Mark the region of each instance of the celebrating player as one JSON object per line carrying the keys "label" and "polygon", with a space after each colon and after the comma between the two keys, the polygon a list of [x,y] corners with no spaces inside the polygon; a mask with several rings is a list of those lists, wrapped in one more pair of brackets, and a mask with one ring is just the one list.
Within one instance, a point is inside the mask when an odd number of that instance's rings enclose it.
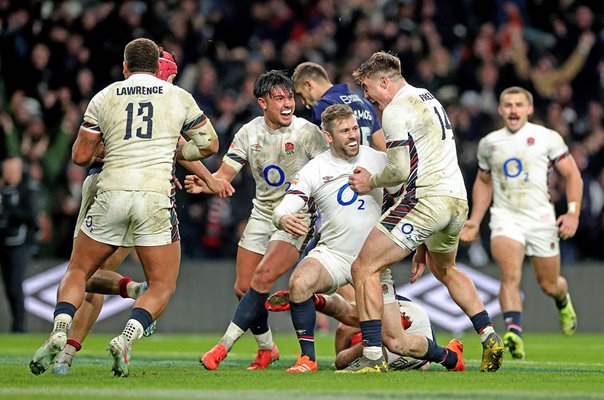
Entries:
{"label": "celebrating player", "polygon": [[[268,311],[263,307],[273,283],[297,261],[305,238],[296,236],[276,229],[271,220],[274,209],[292,183],[294,176],[310,159],[324,151],[326,145],[319,129],[308,121],[294,116],[294,90],[292,81],[280,71],[271,71],[259,76],[254,85],[254,95],[263,111],[263,116],[255,118],[237,132],[219,170],[215,173],[216,177],[231,181],[244,165],[249,163],[256,185],[256,197],[249,221],[239,243],[236,260],[236,272],[235,293],[241,299],[231,323],[217,345],[203,355],[200,360],[206,369],[215,370],[239,338],[250,328],[257,341],[259,349],[256,358],[247,369],[264,369],[278,358],[279,352],[273,341],[272,333],[268,325]],[[204,189],[193,177],[187,177],[185,185],[189,191],[198,192]]]}
{"label": "celebrating player", "polygon": [[[142,264],[149,288],[136,300],[130,317],[122,333],[111,340],[107,348],[113,359],[112,371],[118,376],[128,376],[132,343],[142,336],[143,332],[164,310],[174,292],[180,264],[180,242],[175,239],[175,212],[170,198],[173,161],[176,152],[179,159],[198,160],[217,151],[217,136],[212,126],[189,93],[157,78],[159,50],[155,42],[140,38],[127,43],[124,53],[124,80],[110,85],[93,97],[87,109],[72,151],[73,161],[79,165],[90,165],[98,151],[102,139],[105,147],[103,170],[99,175],[97,196],[80,229],[84,234],[77,234],[67,272],[60,283],[54,315],[54,325],[50,337],[35,353],[30,363],[32,373],[39,374],[45,371],[55,357],[65,347],[67,330],[77,309],[83,300],[87,280],[118,247],[133,245]],[[181,131],[193,139],[182,146],[177,146]]]}
{"label": "celebrating player", "polygon": [[[470,318],[483,344],[481,371],[496,371],[501,365],[504,349],[471,279],[455,266],[459,234],[466,219],[468,207],[464,182],[458,165],[452,129],[444,108],[429,91],[411,86],[402,76],[400,60],[392,54],[377,51],[352,74],[364,91],[366,96],[382,113],[382,123],[387,143],[388,164],[381,173],[374,174],[359,166],[349,180],[351,188],[359,193],[365,193],[377,187],[386,187],[405,183],[405,192],[390,209],[383,214],[380,221],[369,235],[352,267],[356,298],[364,344],[363,356],[341,372],[364,372],[387,371],[387,365],[382,352],[382,315],[384,308],[379,277],[390,265],[403,259],[417,249],[412,268],[412,282],[420,276],[426,264],[436,278],[445,284],[452,298]],[[444,351],[428,340],[423,345],[424,359],[445,358]],[[451,364],[445,363],[446,368],[454,368]]]}
{"label": "celebrating player", "polygon": [[[522,337],[522,299],[520,293],[523,259],[528,255],[542,290],[556,301],[562,330],[567,335],[573,335],[577,327],[577,317],[570,298],[566,279],[560,275],[559,237],[566,239],[572,238],[577,230],[582,198],[583,182],[577,165],[560,135],[556,132],[527,121],[533,112],[533,100],[530,92],[520,87],[509,87],[500,94],[499,112],[503,119],[504,127],[485,136],[479,143],[478,152],[479,171],[473,186],[472,199],[472,212],[461,233],[461,239],[465,241],[476,240],[480,224],[492,200],[490,225],[491,231],[491,251],[500,271],[501,283],[499,299],[507,331],[503,338],[504,344],[514,358],[522,359],[526,356]],[[547,183],[548,171],[553,164],[566,181],[567,211],[556,220],[554,209],[550,201]]]}
{"label": "celebrating player", "polygon": [[[54,361],[52,372],[56,374],[67,374],[72,363],[75,355],[81,348],[84,340],[99,316],[103,303],[105,294],[120,295],[125,298],[138,298],[147,288],[146,282],[142,283],[132,281],[130,277],[124,277],[115,271],[131,251],[129,247],[120,247],[102,265],[86,283],[86,293],[83,303],[77,311],[70,327],[66,345]],[[82,200],[74,235],[76,237],[97,193],[97,184],[103,161],[99,159],[90,166],[87,177],[82,186]],[[220,197],[231,195],[234,190],[228,182],[214,178],[200,161],[191,162],[183,160],[178,160],[181,165],[202,177],[208,186],[214,189]],[[160,48],[159,67],[156,76],[163,80],[172,83],[178,72],[176,62],[170,53]],[[144,332],[145,337],[151,335],[155,327],[156,320]],[[173,182],[171,197],[174,202],[176,178],[173,174]],[[176,234],[174,239],[179,238]]]}
{"label": "celebrating player", "polygon": [[[301,348],[301,355],[295,364],[286,372],[305,372],[316,371],[317,367],[314,345],[315,309],[312,293],[333,293],[342,286],[352,283],[351,266],[367,236],[381,215],[383,190],[376,188],[366,194],[358,195],[349,188],[348,178],[357,165],[361,165],[373,172],[381,171],[387,164],[387,155],[359,144],[360,128],[352,110],[348,105],[336,104],[327,108],[322,115],[323,133],[330,149],[312,160],[300,170],[297,181],[274,212],[273,221],[277,227],[295,235],[303,237],[309,228],[301,211],[313,200],[322,214],[321,238],[316,248],[310,251],[295,269],[289,281],[292,320]],[[389,269],[385,269],[380,277],[381,291],[385,305],[384,319],[386,346],[394,352],[419,358],[426,352],[417,351],[425,341],[423,335],[405,334],[400,323],[399,307],[396,302],[393,281]],[[448,369],[463,370],[462,352],[448,351],[442,348],[447,357],[428,360],[440,362],[446,360],[453,366]],[[400,187],[390,189],[394,193],[400,191]],[[348,318],[356,317],[356,313],[350,312]],[[402,338],[404,343],[390,342]]]}

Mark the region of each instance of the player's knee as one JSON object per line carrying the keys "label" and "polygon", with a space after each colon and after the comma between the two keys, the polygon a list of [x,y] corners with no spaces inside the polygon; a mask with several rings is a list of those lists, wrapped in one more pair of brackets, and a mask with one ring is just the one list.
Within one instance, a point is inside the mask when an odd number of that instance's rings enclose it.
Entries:
{"label": "player's knee", "polygon": [[290,295],[294,301],[298,301],[309,298],[314,294],[309,290],[306,279],[300,274],[293,274],[290,278],[289,283]]}
{"label": "player's knee", "polygon": [[459,278],[464,279],[465,275],[462,271],[456,268],[454,264],[444,265],[438,266],[434,268],[433,275],[441,282],[445,284],[455,279],[455,278]]}
{"label": "player's knee", "polygon": [[546,294],[549,296],[556,296],[558,293],[558,289],[555,283],[556,282],[548,281],[542,281],[540,282],[539,282],[541,290]]}
{"label": "player's knee", "polygon": [[264,265],[260,264],[256,270],[253,278],[254,284],[258,287],[262,287],[270,289],[274,283],[280,276],[277,270],[269,265],[265,264]]}
{"label": "player's knee", "polygon": [[174,293],[176,289],[176,284],[169,283],[163,282],[155,282],[154,284],[150,284],[147,292],[152,293],[153,297],[161,303],[167,303],[170,299]]}
{"label": "player's knee", "polygon": [[240,282],[236,282],[234,286],[234,291],[239,300],[240,299],[246,294],[246,293],[249,289],[249,284],[244,284]]}

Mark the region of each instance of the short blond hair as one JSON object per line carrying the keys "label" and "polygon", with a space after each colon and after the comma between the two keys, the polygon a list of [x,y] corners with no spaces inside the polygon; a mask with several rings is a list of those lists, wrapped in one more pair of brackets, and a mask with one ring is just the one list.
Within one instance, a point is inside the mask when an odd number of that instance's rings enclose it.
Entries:
{"label": "short blond hair", "polygon": [[353,77],[358,84],[361,84],[366,77],[371,77],[378,74],[381,74],[393,80],[402,79],[401,66],[400,59],[394,54],[381,51],[375,53],[367,60],[360,65],[353,73]]}
{"label": "short blond hair", "polygon": [[333,136],[334,123],[336,120],[340,120],[348,118],[351,116],[354,116],[354,112],[350,106],[343,104],[338,104],[331,105],[324,110],[321,116],[321,128],[329,133]]}
{"label": "short blond hair", "polygon": [[329,81],[327,72],[324,67],[316,63],[312,62],[303,62],[296,67],[293,73],[291,78],[295,85],[299,85],[303,83],[304,80],[309,79],[316,81]]}
{"label": "short blond hair", "polygon": [[510,94],[524,94],[527,99],[529,105],[533,105],[533,97],[530,91],[518,86],[513,86],[505,89],[501,92],[499,99],[500,104],[502,103],[503,99],[504,96]]}

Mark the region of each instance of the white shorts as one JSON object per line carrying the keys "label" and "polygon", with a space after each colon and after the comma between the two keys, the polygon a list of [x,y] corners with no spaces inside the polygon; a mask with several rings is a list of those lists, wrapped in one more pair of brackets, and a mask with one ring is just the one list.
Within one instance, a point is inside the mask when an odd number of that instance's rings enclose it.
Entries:
{"label": "white shorts", "polygon": [[445,253],[455,250],[458,245],[460,232],[467,218],[468,210],[468,205],[466,200],[445,196],[434,196],[418,199],[411,199],[401,198],[387,211],[383,214],[376,227],[398,245],[412,252],[424,242],[430,251],[440,253]]}
{"label": "white shorts", "polygon": [[271,220],[260,215],[253,210],[238,244],[241,247],[253,252],[260,254],[265,254],[269,241],[280,240],[291,244],[299,250],[301,249],[305,241],[306,237],[296,237],[296,236],[276,228]]}
{"label": "white shorts", "polygon": [[[310,251],[306,257],[310,257],[315,259],[320,262],[324,269],[329,273],[333,280],[333,286],[325,294],[333,294],[342,286],[349,284],[353,284],[351,269],[352,264],[355,258],[338,253],[331,250],[325,246],[320,244]],[[384,304],[395,302],[395,295],[394,284],[390,269],[387,269],[380,278],[384,300]]]}
{"label": "white shorts", "polygon": [[523,245],[527,256],[546,257],[553,257],[559,255],[559,243],[558,230],[556,224],[550,221],[526,220],[521,220],[511,215],[496,215],[492,214],[489,225],[491,230],[491,239],[500,236],[504,236],[519,242]]}
{"label": "white shorts", "polygon": [[[410,317],[411,325],[404,331],[407,333],[416,333],[429,338],[435,341],[430,321],[426,313],[421,306],[410,301],[402,300],[401,301],[399,296],[398,301],[401,314],[401,318],[403,313]],[[422,360],[411,357],[402,356],[392,353],[386,349],[387,357],[390,370],[400,370],[417,369],[428,363],[426,360]]]}
{"label": "white shorts", "polygon": [[73,236],[75,238],[78,234],[87,214],[91,207],[94,202],[95,197],[97,192],[97,188],[99,173],[94,173],[87,176],[83,183],[82,188],[82,196],[80,208]]}
{"label": "white shorts", "polygon": [[164,194],[155,192],[131,191],[105,191],[97,194],[94,203],[89,210],[81,227],[82,231],[96,241],[114,246],[158,246],[172,243],[174,238],[178,231],[175,212],[170,198]]}

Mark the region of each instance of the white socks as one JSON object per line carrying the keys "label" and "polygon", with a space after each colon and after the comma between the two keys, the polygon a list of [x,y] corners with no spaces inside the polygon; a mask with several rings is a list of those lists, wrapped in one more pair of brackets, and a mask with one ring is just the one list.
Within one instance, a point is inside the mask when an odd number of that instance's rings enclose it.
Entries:
{"label": "white socks", "polygon": [[240,328],[233,322],[231,321],[223,337],[221,338],[220,343],[225,347],[227,351],[230,351],[234,344],[245,332]]}
{"label": "white socks", "polygon": [[138,321],[134,319],[129,319],[122,333],[122,334],[126,339],[130,346],[134,341],[139,339],[143,334],[144,328],[143,330],[142,324]]}
{"label": "white socks", "polygon": [[134,299],[138,298],[140,294],[138,291],[139,288],[142,283],[138,282],[130,281],[126,286],[126,290],[128,297]]}
{"label": "white socks", "polygon": [[484,342],[490,334],[495,332],[493,327],[491,326],[487,326],[481,331],[480,338],[481,342]]}
{"label": "white socks", "polygon": [[72,321],[72,317],[67,314],[61,313],[63,314],[58,314],[54,319],[53,333],[56,332],[60,332],[67,333],[69,327]]}
{"label": "white socks", "polygon": [[269,327],[269,330],[265,333],[259,335],[255,335],[255,338],[258,344],[258,348],[261,350],[271,350],[274,344],[273,341],[272,332]]}
{"label": "white socks", "polygon": [[382,347],[380,346],[369,346],[363,348],[363,356],[371,360],[377,360],[383,356]]}

